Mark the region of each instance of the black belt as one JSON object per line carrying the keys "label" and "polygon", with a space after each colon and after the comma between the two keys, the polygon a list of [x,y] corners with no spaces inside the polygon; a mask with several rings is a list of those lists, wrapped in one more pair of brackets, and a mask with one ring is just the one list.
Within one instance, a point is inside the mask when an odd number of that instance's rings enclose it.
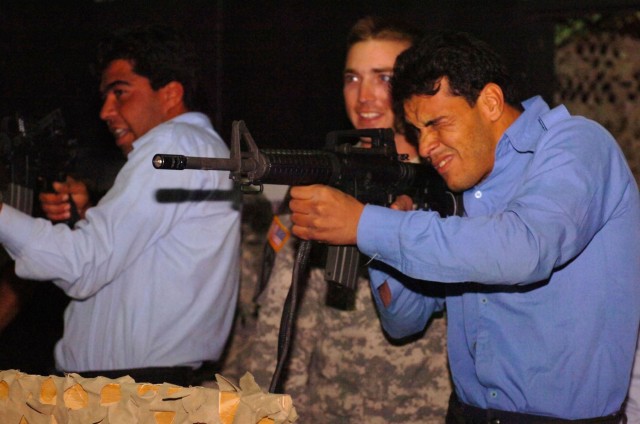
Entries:
{"label": "black belt", "polygon": [[447,424],[550,424],[554,423],[601,424],[618,424],[626,422],[626,416],[622,410],[610,416],[572,420],[541,416],[522,413],[489,409],[484,409],[461,403],[454,391],[450,398],[446,421]]}
{"label": "black belt", "polygon": [[180,366],[176,367],[157,367],[141,368],[97,371],[86,371],[74,372],[86,378],[106,377],[112,379],[116,379],[127,375],[134,379],[137,383],[149,383],[156,384],[169,383],[183,387],[187,387],[193,384],[194,376],[194,369],[187,366]]}

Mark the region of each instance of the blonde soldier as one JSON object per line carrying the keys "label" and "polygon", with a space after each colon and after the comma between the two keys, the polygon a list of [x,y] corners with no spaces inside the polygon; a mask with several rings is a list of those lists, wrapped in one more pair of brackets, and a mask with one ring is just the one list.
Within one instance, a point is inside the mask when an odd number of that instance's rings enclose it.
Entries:
{"label": "blonde soldier", "polygon": [[[354,308],[348,311],[326,305],[328,287],[321,268],[312,268],[300,304],[287,375],[284,382],[284,392],[291,395],[302,422],[363,423],[417,423],[444,422],[451,385],[446,356],[446,327],[444,318],[435,318],[423,336],[400,344],[392,344],[385,336],[380,325],[367,280],[361,276],[358,282]],[[391,107],[388,81],[392,74],[396,56],[411,45],[413,34],[397,24],[368,16],[358,21],[352,29],[347,42],[348,50],[344,75],[344,95],[347,114],[355,128],[393,128],[394,116]],[[274,371],[277,354],[277,340],[283,305],[290,285],[297,239],[290,237],[289,214],[276,216],[269,232],[269,242],[277,253],[269,282],[258,300],[259,311],[250,369],[261,386],[268,386]],[[396,135],[396,145],[399,152],[417,159],[417,151],[400,135]]]}

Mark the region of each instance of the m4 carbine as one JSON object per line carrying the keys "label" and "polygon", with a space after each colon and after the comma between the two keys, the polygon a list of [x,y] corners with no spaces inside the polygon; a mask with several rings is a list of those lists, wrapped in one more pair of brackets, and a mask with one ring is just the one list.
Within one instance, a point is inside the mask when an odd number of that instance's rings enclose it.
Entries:
{"label": "m4 carbine", "polygon": [[[433,210],[444,216],[456,214],[457,210],[456,198],[447,188],[439,174],[429,165],[405,162],[407,157],[398,155],[395,145],[393,131],[389,129],[374,129],[334,131],[327,135],[325,148],[321,150],[269,149],[259,150],[243,121],[234,121],[233,125],[229,159],[194,157],[166,154],[156,154],[153,159],[153,166],[158,169],[175,169],[228,170],[233,181],[239,184],[245,192],[261,192],[263,184],[270,184],[294,186],[299,185],[322,184],[333,186],[365,203],[388,206],[401,194],[409,195],[418,209]],[[327,261],[325,269],[325,279],[339,284],[347,288],[355,288],[359,264],[359,252],[355,246],[328,246]],[[370,141],[370,146],[361,146],[363,140]],[[244,140],[244,151],[241,144]]]}

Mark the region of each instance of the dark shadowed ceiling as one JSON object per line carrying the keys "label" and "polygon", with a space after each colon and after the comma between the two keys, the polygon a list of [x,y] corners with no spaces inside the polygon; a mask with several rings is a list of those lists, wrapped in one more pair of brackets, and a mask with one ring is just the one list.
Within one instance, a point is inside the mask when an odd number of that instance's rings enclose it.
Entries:
{"label": "dark shadowed ceiling", "polygon": [[494,1],[489,6],[476,1],[392,0],[345,1],[341,0],[260,2],[256,1],[192,0],[188,2],[121,0],[51,2],[28,0],[3,0],[0,4],[0,113],[4,116],[18,111],[38,116],[56,108],[62,108],[70,129],[88,144],[110,146],[110,141],[97,117],[99,102],[96,81],[89,68],[98,39],[108,31],[121,26],[149,22],[167,22],[183,28],[197,41],[206,71],[206,90],[209,100],[208,112],[222,136],[228,140],[231,120],[245,119],[259,145],[267,147],[303,147],[321,144],[326,131],[348,127],[342,107],[340,74],[344,57],[344,39],[350,25],[358,18],[367,14],[387,15],[404,18],[427,30],[452,29],[469,31],[492,43],[508,60],[524,83],[525,94],[541,94],[549,99],[553,86],[553,30],[556,22],[595,13],[622,13],[640,9],[640,1],[546,0]]}

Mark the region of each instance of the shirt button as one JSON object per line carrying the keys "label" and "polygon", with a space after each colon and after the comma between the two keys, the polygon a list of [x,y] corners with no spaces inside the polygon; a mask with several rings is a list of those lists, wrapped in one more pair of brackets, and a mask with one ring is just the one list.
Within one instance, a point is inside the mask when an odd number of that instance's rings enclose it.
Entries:
{"label": "shirt button", "polygon": [[482,196],[482,192],[481,190],[477,190],[474,194],[474,196],[476,199],[480,199]]}
{"label": "shirt button", "polygon": [[497,397],[497,393],[496,391],[492,391],[491,390],[490,395],[492,398],[496,398]]}
{"label": "shirt button", "polygon": [[482,298],[481,301],[481,303],[485,304],[488,303],[488,299],[486,298]]}

